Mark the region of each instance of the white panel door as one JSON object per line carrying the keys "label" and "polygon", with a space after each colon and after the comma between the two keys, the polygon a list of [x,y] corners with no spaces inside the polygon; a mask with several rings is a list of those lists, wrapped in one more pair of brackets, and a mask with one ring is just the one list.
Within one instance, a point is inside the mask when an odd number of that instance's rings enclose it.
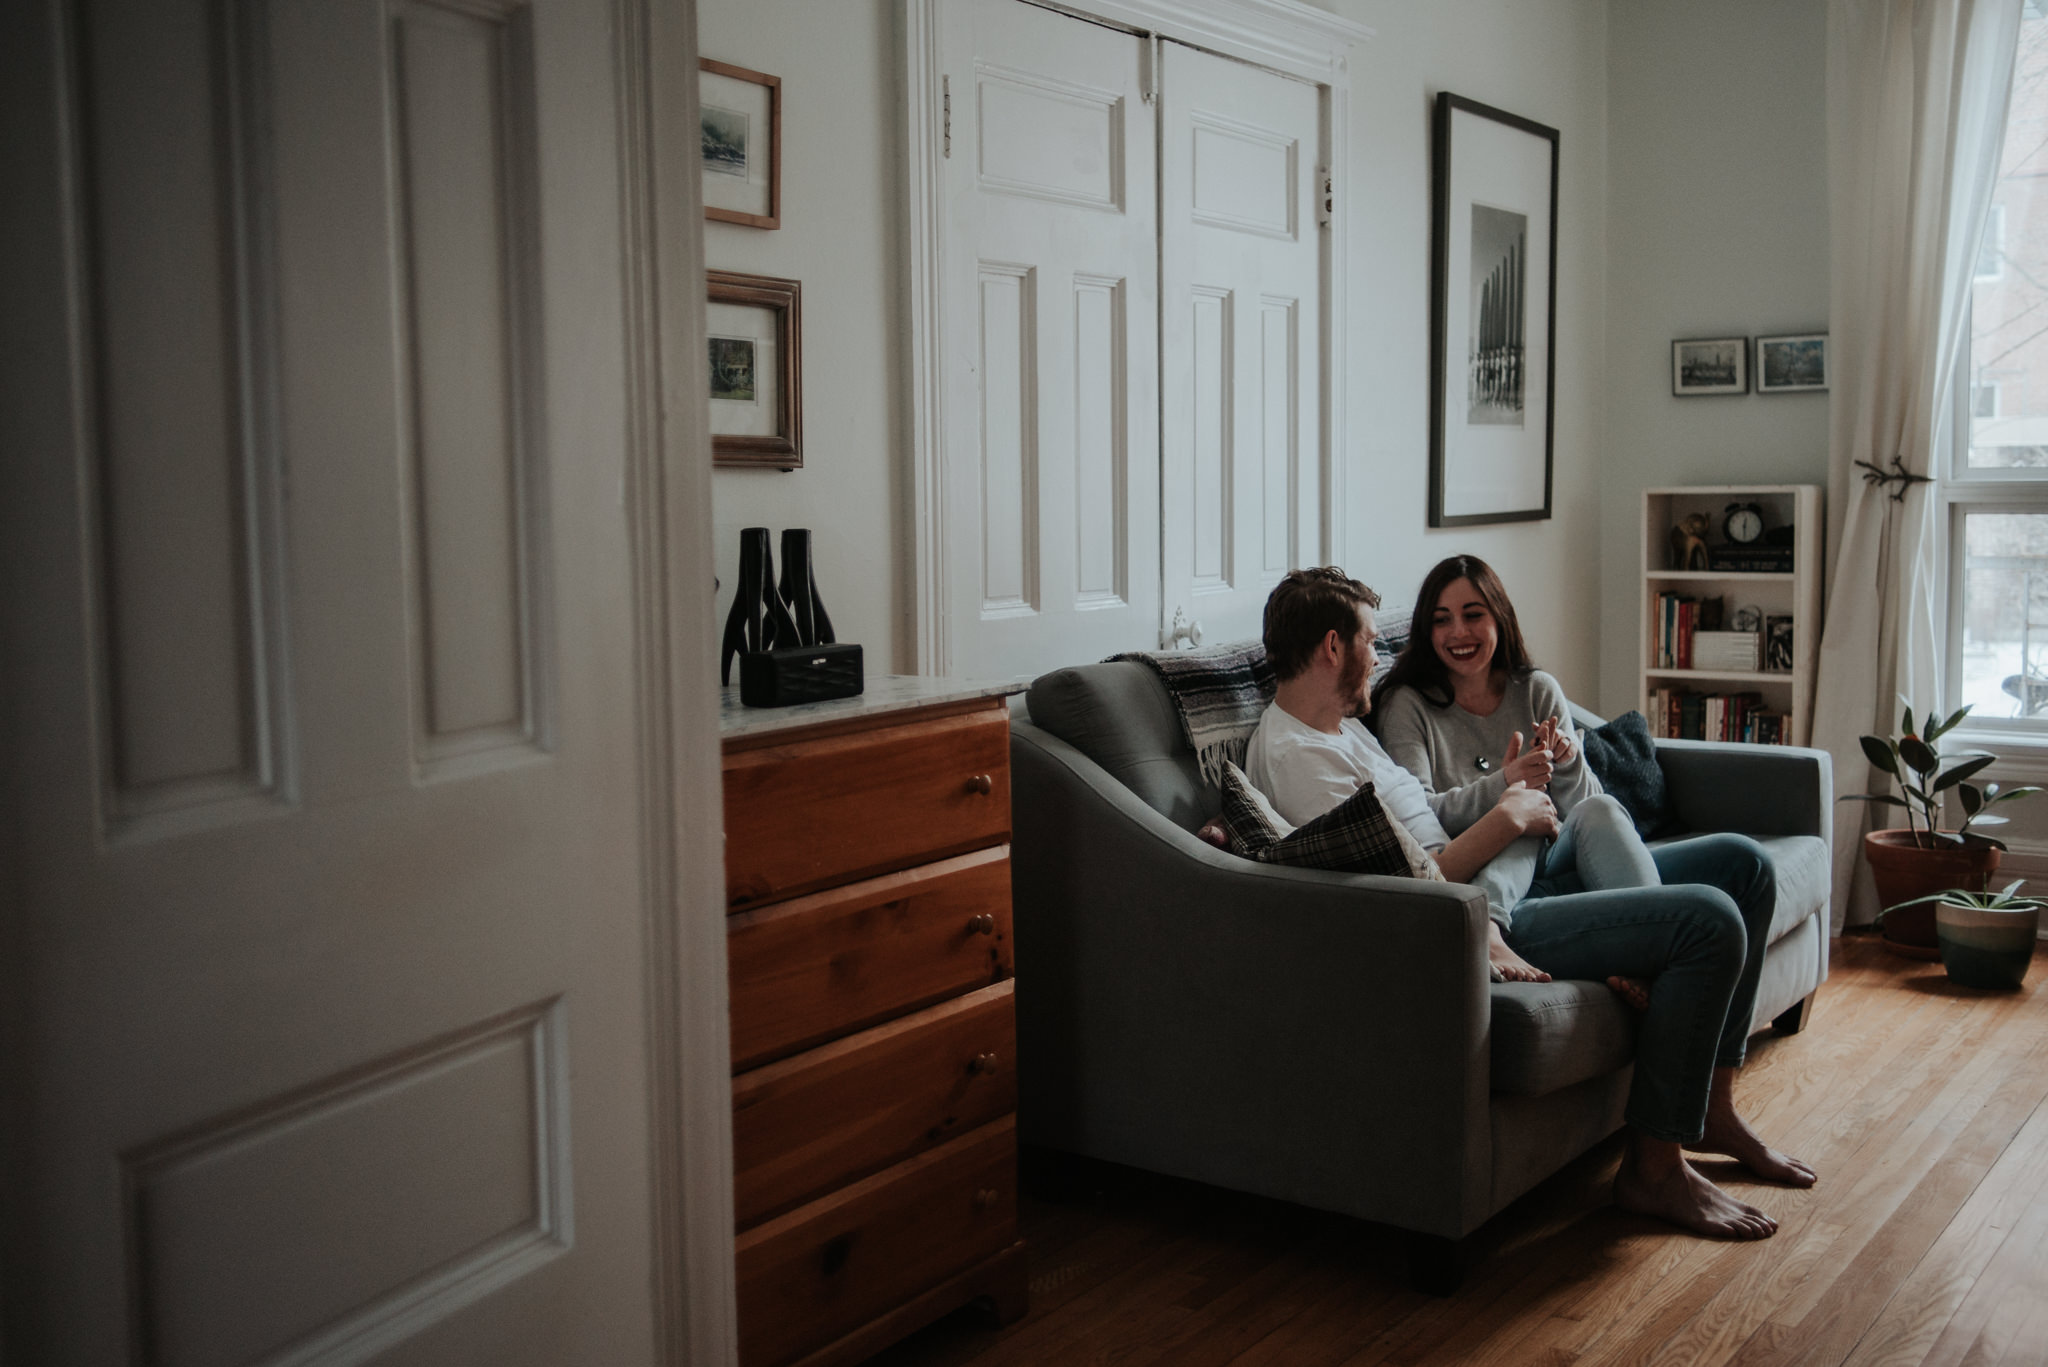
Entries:
{"label": "white panel door", "polygon": [[606,0],[77,0],[16,7],[0,67],[37,130],[9,161],[17,277],[0,344],[39,378],[0,498],[10,685],[0,1125],[8,1167],[9,1359],[42,1364],[638,1364],[654,1360],[642,879],[625,452],[619,85]]}
{"label": "white panel door", "polygon": [[1321,254],[1314,200],[1320,133],[1318,88],[1169,42],[1162,44],[1160,156],[1162,638],[1178,618],[1198,625],[1209,643],[1258,637],[1264,600],[1282,573],[1321,555]]}
{"label": "white panel door", "polygon": [[950,95],[950,152],[943,169],[945,232],[946,591],[952,672],[1029,677],[1056,666],[1152,645],[1158,615],[1155,124],[1140,83],[1142,44],[1136,37],[1009,0],[954,0],[943,11],[946,82]]}

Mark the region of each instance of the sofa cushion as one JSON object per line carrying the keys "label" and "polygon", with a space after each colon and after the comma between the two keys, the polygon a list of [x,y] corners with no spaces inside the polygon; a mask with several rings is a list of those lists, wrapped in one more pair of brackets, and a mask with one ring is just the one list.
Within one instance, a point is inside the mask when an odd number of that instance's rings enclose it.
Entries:
{"label": "sofa cushion", "polygon": [[1600,726],[1582,733],[1585,760],[1605,791],[1617,799],[1629,813],[1639,835],[1647,840],[1671,823],[1673,817],[1663,772],[1658,763],[1646,719],[1639,711],[1630,711]]}
{"label": "sofa cushion", "polygon": [[[1816,912],[1825,908],[1831,895],[1831,868],[1829,847],[1825,841],[1813,835],[1754,836],[1772,860],[1777,884],[1777,895],[1768,942],[1774,944]],[[1647,842],[1654,849],[1690,838],[1690,833]]]}
{"label": "sofa cushion", "polygon": [[1634,1057],[1637,1028],[1635,1014],[1604,984],[1575,980],[1556,980],[1546,983],[1503,982],[1491,986],[1491,1090],[1496,1093],[1527,1096],[1543,1095],[1629,1065]]}
{"label": "sofa cushion", "polygon": [[1131,790],[1142,801],[1184,829],[1192,832],[1220,809],[1220,790],[1203,782],[1170,697],[1155,671],[1136,661],[1117,661],[1059,669],[1038,677],[1025,695],[1031,721],[1080,751]]}
{"label": "sofa cushion", "polygon": [[1357,873],[1445,880],[1433,857],[1396,822],[1370,782],[1337,806],[1297,829],[1286,821],[1234,763],[1225,762],[1222,820],[1232,852],[1261,862]]}

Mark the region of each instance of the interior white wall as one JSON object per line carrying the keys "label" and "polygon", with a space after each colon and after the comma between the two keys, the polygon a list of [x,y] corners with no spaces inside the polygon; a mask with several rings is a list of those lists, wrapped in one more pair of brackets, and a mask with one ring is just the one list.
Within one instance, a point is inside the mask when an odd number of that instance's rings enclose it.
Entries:
{"label": "interior white wall", "polygon": [[[1591,703],[1600,660],[1597,616],[1586,609],[1598,596],[1604,411],[1609,390],[1603,362],[1607,321],[1608,23],[1605,0],[1348,0],[1332,7],[1377,31],[1353,53],[1353,156],[1341,205],[1352,219],[1348,570],[1378,588],[1389,604],[1408,605],[1428,567],[1450,553],[1476,553],[1500,571],[1510,590],[1533,654],[1575,696]],[[1547,520],[1431,531],[1427,527],[1429,461],[1432,108],[1442,89],[1557,128],[1560,132],[1553,517]]]}
{"label": "interior white wall", "polygon": [[797,470],[721,469],[714,474],[714,547],[721,624],[732,600],[741,528],[767,525],[776,536],[787,527],[810,527],[820,589],[840,640],[862,643],[869,673],[910,672],[914,636],[909,630],[907,340],[903,259],[905,236],[900,6],[893,0],[699,0],[700,54],[781,77],[783,108],[781,229],[770,231],[717,222],[705,224],[704,254],[707,267],[797,279],[802,283],[803,467]]}
{"label": "interior white wall", "polygon": [[[1576,693],[1592,689],[1600,660],[1596,617],[1582,609],[1598,595],[1599,496],[1604,378],[1608,21],[1605,0],[1338,0],[1325,6],[1378,30],[1353,56],[1352,157],[1341,178],[1352,230],[1348,568],[1403,603],[1435,558],[1467,549],[1487,557],[1508,576],[1539,657]],[[716,562],[730,592],[740,527],[812,526],[826,596],[842,638],[864,643],[872,669],[910,669],[906,336],[904,319],[900,20],[893,0],[701,0],[699,18],[702,53],[781,76],[784,83],[783,229],[771,232],[708,223],[705,256],[712,267],[794,277],[804,281],[805,468],[797,472],[721,471],[716,475]],[[1463,531],[1426,532],[1428,457],[1429,144],[1431,100],[1443,88],[1558,127],[1562,133],[1555,499],[1553,520]]]}
{"label": "interior white wall", "polygon": [[1610,714],[1640,705],[1637,669],[1640,490],[1659,484],[1826,482],[1827,398],[1818,394],[1678,398],[1670,395],[1670,342],[1681,337],[1756,335],[1827,329],[1829,270],[1824,84],[1826,31],[1825,0],[1625,0],[1610,7],[1608,49],[1608,252],[1605,470],[1600,487],[1601,628],[1600,709]]}

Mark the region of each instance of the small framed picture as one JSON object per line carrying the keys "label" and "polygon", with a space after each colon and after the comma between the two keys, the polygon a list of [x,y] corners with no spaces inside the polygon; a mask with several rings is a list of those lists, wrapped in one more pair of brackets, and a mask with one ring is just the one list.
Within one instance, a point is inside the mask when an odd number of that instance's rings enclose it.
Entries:
{"label": "small framed picture", "polygon": [[700,59],[700,96],[703,197],[707,219],[767,229],[779,229],[780,150],[781,136],[780,78],[711,59]]}
{"label": "small framed picture", "polygon": [[710,419],[714,465],[763,466],[791,470],[801,467],[801,350],[800,285],[798,281],[712,270],[707,272],[708,372]]}
{"label": "small framed picture", "polygon": [[1755,338],[1756,389],[1759,394],[1810,391],[1825,391],[1827,387],[1827,333],[1809,333]]}
{"label": "small framed picture", "polygon": [[1672,393],[1677,396],[1737,395],[1748,393],[1747,338],[1675,339],[1672,344]]}
{"label": "small framed picture", "polygon": [[1773,672],[1792,672],[1794,667],[1793,652],[1793,618],[1788,615],[1770,615],[1764,621],[1764,669]]}

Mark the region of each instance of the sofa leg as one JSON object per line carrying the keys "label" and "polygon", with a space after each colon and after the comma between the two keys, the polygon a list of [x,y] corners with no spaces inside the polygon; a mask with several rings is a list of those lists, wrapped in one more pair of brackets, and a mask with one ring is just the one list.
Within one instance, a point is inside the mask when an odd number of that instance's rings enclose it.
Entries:
{"label": "sofa leg", "polygon": [[1408,1261],[1411,1288],[1423,1294],[1440,1297],[1453,1296],[1461,1286],[1466,1266],[1468,1250],[1465,1241],[1412,1232],[1408,1236]]}
{"label": "sofa leg", "polygon": [[1794,1035],[1803,1030],[1808,1020],[1816,993],[1810,993],[1771,1021],[1772,1028],[1779,1035]]}

